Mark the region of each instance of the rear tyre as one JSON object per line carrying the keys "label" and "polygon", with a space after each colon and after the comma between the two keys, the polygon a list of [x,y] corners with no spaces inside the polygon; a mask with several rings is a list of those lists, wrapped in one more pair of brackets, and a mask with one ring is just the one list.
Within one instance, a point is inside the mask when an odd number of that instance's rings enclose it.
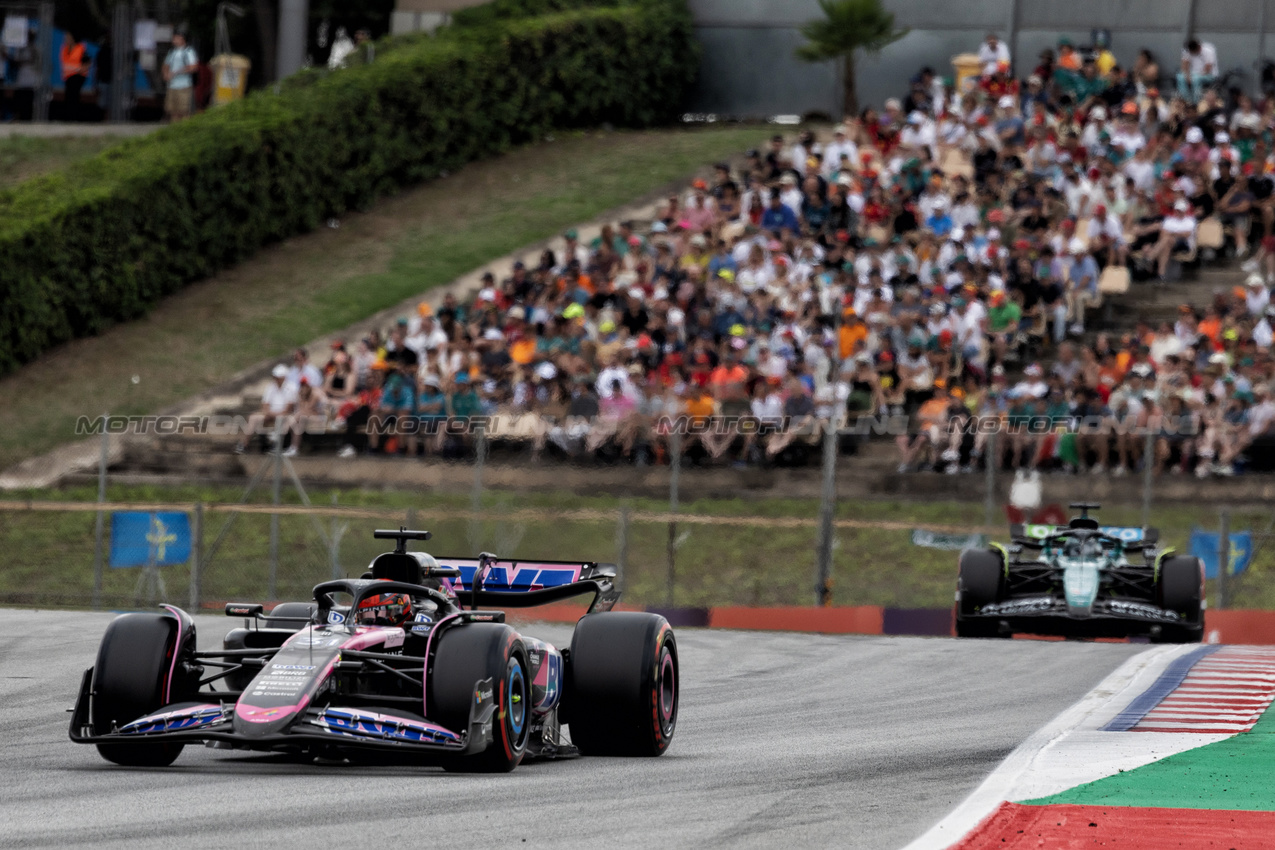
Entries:
{"label": "rear tyre", "polygon": [[1203,578],[1203,568],[1199,558],[1187,556],[1166,558],[1161,566],[1157,592],[1161,607],[1176,612],[1184,618],[1184,624],[1164,627],[1159,636],[1153,638],[1153,642],[1168,643],[1199,643],[1203,637],[1203,613],[1201,609],[1201,593]]}
{"label": "rear tyre", "polygon": [[635,612],[609,612],[584,616],[576,626],[567,665],[566,690],[562,704],[572,743],[585,755],[657,757],[667,750],[675,730],[679,697],[678,653],[672,629],[662,616]]}
{"label": "rear tyre", "polygon": [[434,672],[429,687],[427,717],[455,732],[466,731],[476,682],[491,678],[497,711],[493,721],[493,741],[482,753],[445,762],[443,766],[452,771],[509,772],[520,763],[525,753],[531,725],[531,684],[526,652],[514,629],[502,624],[470,623],[447,630],[441,637],[433,661]]}
{"label": "rear tyre", "polygon": [[[162,707],[165,703],[165,689],[173,662],[172,654],[176,643],[177,622],[173,617],[157,614],[135,613],[120,616],[109,625],[101,643],[94,668],[92,683],[91,717],[95,734],[105,734]],[[182,744],[167,743],[135,744],[100,744],[96,746],[104,758],[119,765],[156,767],[170,765],[184,748]]]}

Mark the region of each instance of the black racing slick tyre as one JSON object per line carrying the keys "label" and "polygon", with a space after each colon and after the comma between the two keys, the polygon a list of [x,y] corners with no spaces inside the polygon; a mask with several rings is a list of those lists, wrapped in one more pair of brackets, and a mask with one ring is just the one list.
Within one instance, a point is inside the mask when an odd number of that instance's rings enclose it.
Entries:
{"label": "black racing slick tyre", "polygon": [[1169,643],[1199,643],[1203,637],[1203,613],[1201,609],[1202,596],[1203,568],[1199,558],[1187,556],[1166,558],[1161,565],[1157,591],[1160,607],[1176,612],[1186,620],[1182,625],[1165,626],[1154,641]]}
{"label": "black racing slick tyre", "polygon": [[998,601],[1003,593],[1005,564],[1001,553],[986,549],[971,549],[960,553],[958,582],[959,600],[956,607],[956,633],[958,637],[975,638],[991,638],[1000,636],[998,621],[980,619],[972,617],[980,607]]}
{"label": "black racing slick tyre", "polygon": [[1003,589],[1005,564],[1002,556],[996,552],[984,549],[978,550],[972,549],[962,552],[959,561],[959,588],[961,592],[961,610],[965,613],[972,613],[979,607],[999,601]]}
{"label": "black racing slick tyre", "polygon": [[526,751],[531,725],[531,682],[526,651],[516,632],[505,624],[469,623],[448,629],[441,636],[432,664],[433,672],[427,692],[427,717],[456,732],[467,730],[475,684],[480,680],[491,679],[496,703],[492,742],[483,752],[446,761],[442,766],[452,771],[511,772],[521,761]]}
{"label": "black racing slick tyre", "polygon": [[635,612],[610,612],[587,615],[576,624],[567,665],[567,683],[563,701],[565,718],[574,745],[585,755],[657,757],[667,750],[676,727],[679,694],[678,653],[672,628],[662,616]]}
{"label": "black racing slick tyre", "polygon": [[[134,613],[120,616],[109,625],[100,646],[92,677],[91,718],[95,734],[104,734],[158,709],[164,704],[164,690],[172,667],[178,622],[170,616],[146,613]],[[119,765],[157,767],[170,765],[182,751],[184,745],[169,743],[135,744],[98,744],[97,748],[104,758]]]}

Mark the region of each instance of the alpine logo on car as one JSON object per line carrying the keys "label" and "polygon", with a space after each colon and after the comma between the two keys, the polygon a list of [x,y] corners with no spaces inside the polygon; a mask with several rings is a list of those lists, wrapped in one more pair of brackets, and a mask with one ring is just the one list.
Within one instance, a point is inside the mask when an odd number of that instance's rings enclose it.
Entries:
{"label": "alpine logo on car", "polygon": [[[519,566],[506,567],[499,565],[491,566],[483,579],[483,588],[487,590],[528,591],[567,585],[578,580],[580,576],[579,568],[548,567],[541,565],[528,564]],[[455,587],[459,590],[469,589],[473,587],[477,565],[456,563],[461,575]]]}
{"label": "alpine logo on car", "polygon": [[333,625],[339,625],[345,623],[345,615],[341,612],[334,610],[329,612],[327,619],[327,623]]}

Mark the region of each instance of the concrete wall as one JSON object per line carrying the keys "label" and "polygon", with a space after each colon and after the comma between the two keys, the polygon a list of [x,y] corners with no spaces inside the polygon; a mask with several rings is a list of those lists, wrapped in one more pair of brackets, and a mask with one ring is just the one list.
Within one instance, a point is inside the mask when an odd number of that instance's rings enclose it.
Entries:
{"label": "concrete wall", "polygon": [[483,4],[489,0],[397,0],[391,20],[391,32],[395,35],[424,31],[431,32],[448,20],[450,14],[459,10]]}
{"label": "concrete wall", "polygon": [[[1013,48],[1017,75],[1028,74],[1041,50],[1053,46],[1065,35],[1077,43],[1089,43],[1093,28],[1112,30],[1114,52],[1121,63],[1130,65],[1141,47],[1151,48],[1166,73],[1175,71],[1182,44],[1194,18],[1195,36],[1215,43],[1223,69],[1243,67],[1251,84],[1256,78],[1252,63],[1261,55],[1275,54],[1275,0],[954,0],[885,0],[899,25],[910,28],[910,34],[875,57],[862,58],[857,72],[860,103],[878,105],[887,97],[901,94],[907,78],[927,63],[943,74],[951,74],[951,56],[975,50],[987,31],[997,31]],[[798,27],[821,14],[816,0],[689,0],[704,51],[701,79],[688,107],[691,111],[754,117],[783,113],[838,112],[841,103],[837,70],[831,64],[811,65],[798,61],[792,53],[801,42]]]}

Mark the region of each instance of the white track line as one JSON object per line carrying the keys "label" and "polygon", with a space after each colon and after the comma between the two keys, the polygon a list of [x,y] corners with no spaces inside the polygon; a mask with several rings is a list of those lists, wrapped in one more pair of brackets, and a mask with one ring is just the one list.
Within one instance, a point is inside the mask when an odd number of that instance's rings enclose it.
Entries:
{"label": "white track line", "polygon": [[[1178,657],[1198,649],[1196,645],[1154,647],[1129,659],[1083,698],[1015,748],[987,779],[946,817],[903,850],[944,850],[965,836],[1007,799],[1030,799],[1107,776],[1230,736],[1226,734],[1171,734],[1145,735],[1097,731],[1158,679],[1168,665]],[[1064,748],[1051,757],[1049,751],[1065,737],[1073,738],[1079,746]],[[1154,755],[1148,755],[1148,744],[1154,747]]]}

